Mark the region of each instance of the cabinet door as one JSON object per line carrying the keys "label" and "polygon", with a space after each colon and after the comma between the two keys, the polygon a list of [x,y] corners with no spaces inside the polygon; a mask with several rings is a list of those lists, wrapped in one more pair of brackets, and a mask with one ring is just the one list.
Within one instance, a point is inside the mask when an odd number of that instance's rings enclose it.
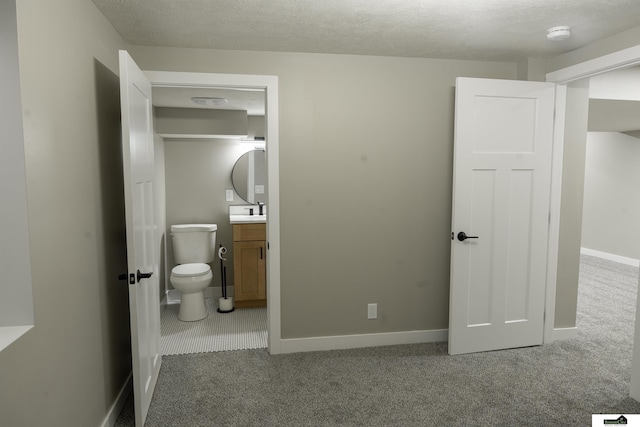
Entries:
{"label": "cabinet door", "polygon": [[266,299],[266,246],[264,241],[238,241],[234,243],[234,291],[236,301],[251,300],[262,300]]}

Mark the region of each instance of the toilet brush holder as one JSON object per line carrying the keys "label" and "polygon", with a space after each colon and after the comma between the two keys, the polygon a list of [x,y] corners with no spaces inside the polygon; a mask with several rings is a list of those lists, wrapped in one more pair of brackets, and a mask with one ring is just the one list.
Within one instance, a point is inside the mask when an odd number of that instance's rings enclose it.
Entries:
{"label": "toilet brush holder", "polygon": [[219,259],[220,257],[222,288],[222,296],[219,300],[219,303],[217,311],[220,313],[228,313],[234,311],[233,302],[233,297],[227,297],[226,265],[225,267],[223,262],[227,260],[222,256],[227,253],[227,249],[221,245],[218,252]]}
{"label": "toilet brush holder", "polygon": [[219,299],[219,303],[217,311],[220,313],[228,313],[234,311],[233,301],[233,297],[222,297],[220,298]]}

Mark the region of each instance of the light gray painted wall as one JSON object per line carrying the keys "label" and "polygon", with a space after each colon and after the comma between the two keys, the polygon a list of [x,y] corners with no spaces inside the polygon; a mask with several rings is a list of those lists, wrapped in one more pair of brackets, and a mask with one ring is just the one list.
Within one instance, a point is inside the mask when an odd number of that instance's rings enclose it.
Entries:
{"label": "light gray painted wall", "polygon": [[546,60],[541,58],[527,58],[520,60],[517,64],[517,80],[540,81],[546,81]]}
{"label": "light gray painted wall", "polygon": [[[447,328],[448,322],[454,84],[457,76],[500,78],[516,78],[516,64],[483,62],[356,56],[201,50],[133,46],[130,51],[142,69],[277,75],[279,79],[280,123],[280,154],[282,337],[287,338],[435,329]],[[378,303],[379,321],[367,320],[367,303]],[[167,192],[169,196],[170,171],[167,167]]]}
{"label": "light gray painted wall", "polygon": [[30,236],[35,328],[0,353],[0,425],[5,426],[101,426],[131,370],[127,285],[117,280],[117,274],[126,271],[120,120],[117,50],[127,45],[90,1],[64,0],[20,0],[17,4],[19,51],[26,165],[28,217]]}
{"label": "light gray painted wall", "polygon": [[582,247],[635,259],[640,259],[640,221],[640,200],[637,196],[638,183],[640,183],[640,140],[631,136],[615,132],[588,132],[587,143],[584,190],[584,202],[582,232]]}
{"label": "light gray painted wall", "polygon": [[158,134],[211,135],[247,135],[248,127],[248,117],[246,111],[228,110],[194,109],[196,108],[176,108],[156,107],[154,110],[155,129]]}
{"label": "light gray painted wall", "polygon": [[637,84],[640,79],[640,66],[635,66],[607,72],[590,78],[590,99],[597,99],[622,100],[633,101],[640,101],[640,85]]}
{"label": "light gray painted wall", "polygon": [[265,116],[248,116],[248,137],[265,137]]}

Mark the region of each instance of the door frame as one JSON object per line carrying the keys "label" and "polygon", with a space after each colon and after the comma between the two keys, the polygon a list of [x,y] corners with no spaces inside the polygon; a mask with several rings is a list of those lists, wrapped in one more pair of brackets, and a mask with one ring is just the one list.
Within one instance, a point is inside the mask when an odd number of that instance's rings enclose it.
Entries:
{"label": "door frame", "polygon": [[[547,277],[545,326],[543,343],[549,343],[562,338],[562,333],[554,329],[555,317],[557,276],[560,223],[560,210],[563,164],[566,99],[567,84],[582,79],[623,68],[640,65],[640,44],[567,67],[546,74],[546,82],[555,83],[557,88],[556,103],[556,119],[554,125],[554,143],[552,165],[550,216],[549,241],[549,248],[547,262]],[[639,344],[640,337],[636,336],[635,344]],[[634,344],[634,354],[638,347]],[[640,377],[638,381],[640,385]]]}
{"label": "door frame", "polygon": [[223,87],[261,89],[265,90],[266,108],[266,144],[265,148],[267,155],[267,183],[269,190],[267,196],[267,204],[269,211],[267,222],[267,242],[268,247],[267,270],[267,349],[270,354],[280,354],[282,350],[281,338],[280,243],[279,169],[279,121],[278,76],[265,75],[227,74],[153,71],[143,70],[151,83],[151,87]]}

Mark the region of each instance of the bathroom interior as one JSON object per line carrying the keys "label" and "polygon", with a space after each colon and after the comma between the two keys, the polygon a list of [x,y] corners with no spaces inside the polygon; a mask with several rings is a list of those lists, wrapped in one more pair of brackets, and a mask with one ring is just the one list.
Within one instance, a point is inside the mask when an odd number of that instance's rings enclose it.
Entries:
{"label": "bathroom interior", "polygon": [[[157,223],[159,230],[165,230],[160,245],[161,351],[164,355],[267,347],[266,280],[266,238],[267,200],[265,128],[265,93],[264,89],[238,88],[154,87],[152,97],[154,109]],[[188,267],[194,262],[208,264],[213,279],[204,282],[205,311],[194,310],[190,294],[174,278],[179,276],[177,266]],[[191,260],[177,259],[174,249],[177,235],[180,242],[185,234],[178,228],[193,230],[192,225],[205,226],[200,234],[207,234],[210,256],[205,259]],[[223,298],[223,280],[226,285]]]}

